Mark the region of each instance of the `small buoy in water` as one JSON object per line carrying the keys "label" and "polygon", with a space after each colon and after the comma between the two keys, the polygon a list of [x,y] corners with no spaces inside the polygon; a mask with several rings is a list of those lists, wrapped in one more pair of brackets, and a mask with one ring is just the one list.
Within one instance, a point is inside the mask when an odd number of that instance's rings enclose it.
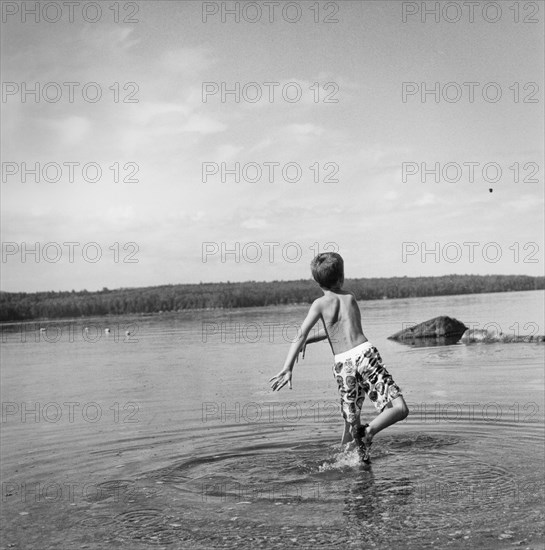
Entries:
{"label": "small buoy in water", "polygon": [[40,328],[40,332],[44,332],[47,330],[44,328]]}
{"label": "small buoy in water", "polygon": [[106,328],[105,331],[106,334],[110,334],[110,328]]}
{"label": "small buoy in water", "polygon": [[128,329],[126,332],[125,330],[125,335],[128,336],[132,335],[131,334],[131,333]]}
{"label": "small buoy in water", "polygon": [[89,328],[88,327],[84,327],[84,332],[87,333],[89,332]]}
{"label": "small buoy in water", "polygon": [[489,188],[489,192],[492,193],[493,192],[493,188]]}

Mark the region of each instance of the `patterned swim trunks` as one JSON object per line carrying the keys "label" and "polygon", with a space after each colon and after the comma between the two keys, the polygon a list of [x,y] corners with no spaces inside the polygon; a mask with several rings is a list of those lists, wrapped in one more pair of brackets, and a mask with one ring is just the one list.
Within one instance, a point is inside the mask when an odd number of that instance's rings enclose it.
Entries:
{"label": "patterned swim trunks", "polygon": [[392,400],[401,395],[401,391],[382,363],[381,357],[377,349],[369,342],[365,342],[346,352],[336,355],[333,370],[341,397],[341,409],[343,416],[348,423],[354,424],[359,417],[366,393],[379,412]]}

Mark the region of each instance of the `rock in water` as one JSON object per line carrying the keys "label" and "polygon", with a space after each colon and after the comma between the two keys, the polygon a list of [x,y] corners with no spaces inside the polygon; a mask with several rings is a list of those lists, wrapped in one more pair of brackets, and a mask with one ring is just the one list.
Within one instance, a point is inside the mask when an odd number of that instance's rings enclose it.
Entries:
{"label": "rock in water", "polygon": [[494,341],[498,341],[499,335],[492,331],[488,331],[485,329],[467,329],[464,333],[461,338],[461,342],[465,344],[471,343],[482,342],[488,343]]}
{"label": "rock in water", "polygon": [[457,342],[468,328],[462,323],[456,319],[445,316],[439,316],[411,327],[401,330],[388,338],[405,343],[418,344],[420,340],[424,340],[430,343],[434,340],[441,340],[441,343],[453,343]]}
{"label": "rock in water", "polygon": [[462,336],[461,342],[465,344],[478,343],[545,343],[545,335],[525,335],[505,334],[494,331],[489,331],[482,329],[467,329]]}

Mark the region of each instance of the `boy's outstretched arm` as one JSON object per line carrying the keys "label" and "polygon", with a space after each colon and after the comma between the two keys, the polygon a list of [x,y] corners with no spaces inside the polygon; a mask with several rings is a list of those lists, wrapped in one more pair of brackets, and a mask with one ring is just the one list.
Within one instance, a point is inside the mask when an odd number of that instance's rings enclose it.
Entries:
{"label": "boy's outstretched arm", "polygon": [[300,332],[298,333],[297,337],[291,345],[282,370],[275,376],[270,379],[272,389],[275,391],[279,390],[287,384],[289,384],[289,388],[292,389],[292,384],[291,380],[293,367],[299,352],[305,343],[311,329],[321,317],[321,311],[316,300],[311,306],[307,315],[301,326]]}
{"label": "boy's outstretched arm", "polygon": [[316,333],[306,339],[305,344],[306,345],[324,340],[328,338],[328,335],[324,328],[319,328],[316,332]]}
{"label": "boy's outstretched arm", "polygon": [[306,345],[318,342],[324,340],[328,338],[328,335],[324,328],[319,328],[317,332],[311,336],[306,339],[298,354],[296,358],[296,364],[299,360],[299,355],[302,354],[302,359],[306,358],[305,357],[306,349]]}

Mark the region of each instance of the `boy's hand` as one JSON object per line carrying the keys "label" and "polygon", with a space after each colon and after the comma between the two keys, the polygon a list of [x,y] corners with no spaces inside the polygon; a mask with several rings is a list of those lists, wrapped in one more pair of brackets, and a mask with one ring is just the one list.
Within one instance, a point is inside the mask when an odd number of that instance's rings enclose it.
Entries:
{"label": "boy's hand", "polygon": [[283,370],[275,376],[270,379],[271,385],[273,391],[278,391],[288,383],[289,383],[289,389],[292,389],[292,382],[291,380],[292,376],[292,372]]}

